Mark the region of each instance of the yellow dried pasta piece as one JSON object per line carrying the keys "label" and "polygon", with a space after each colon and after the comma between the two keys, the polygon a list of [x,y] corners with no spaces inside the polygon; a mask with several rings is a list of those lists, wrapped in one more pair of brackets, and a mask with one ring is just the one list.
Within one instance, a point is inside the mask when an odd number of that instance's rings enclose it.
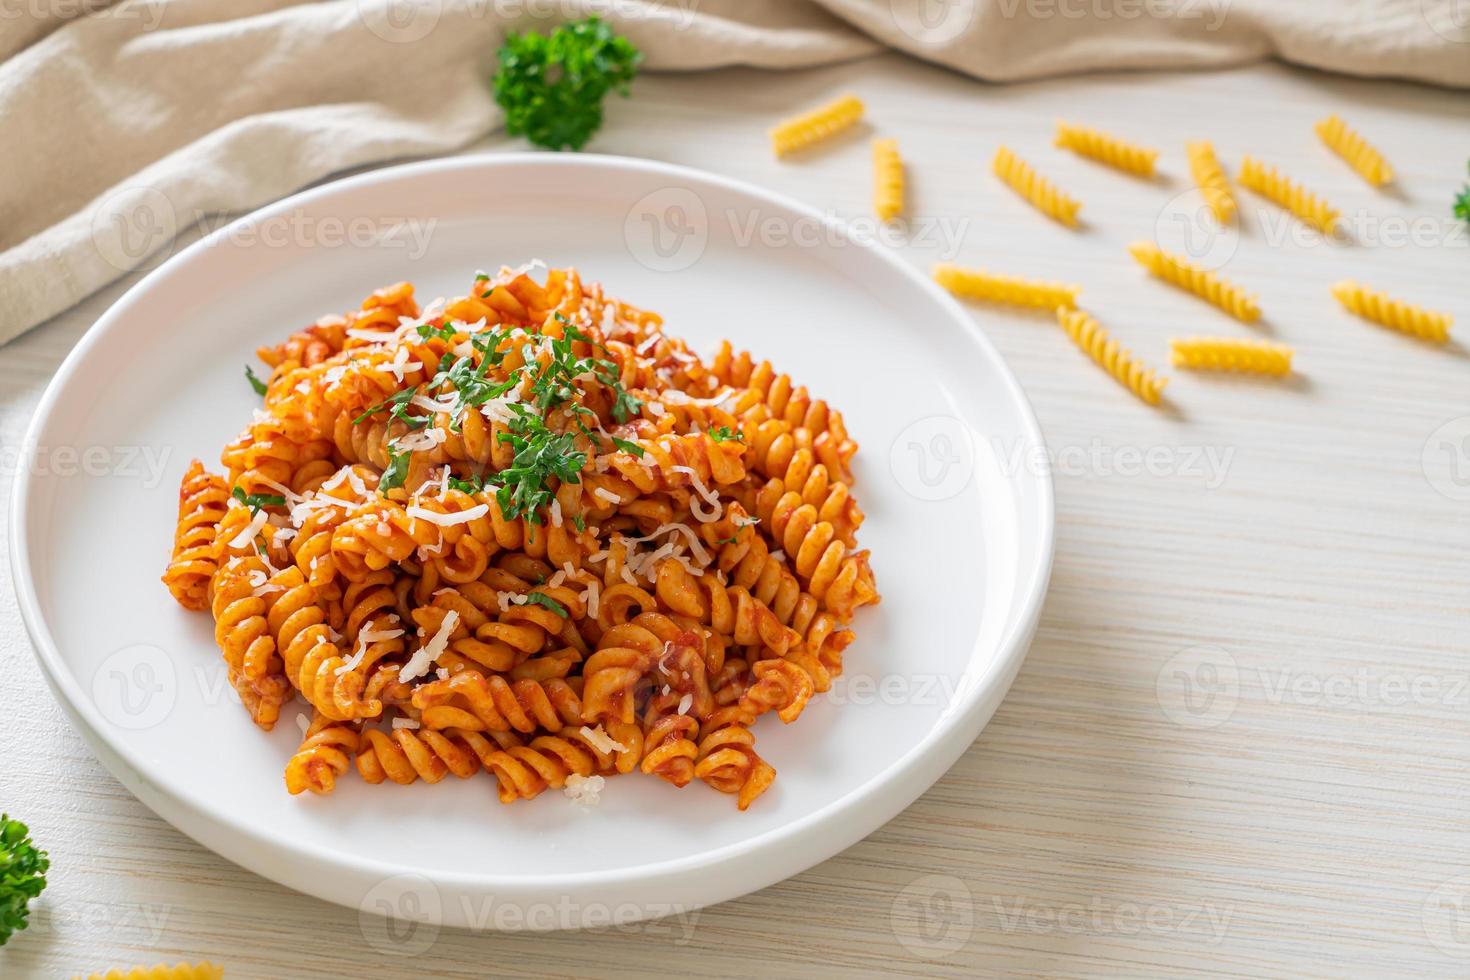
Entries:
{"label": "yellow dried pasta piece", "polygon": [[1058,121],[1055,145],[1119,170],[1138,176],[1152,177],[1159,151],[1102,132],[1091,128]]}
{"label": "yellow dried pasta piece", "polygon": [[993,161],[993,171],[999,178],[1040,211],[1064,225],[1074,228],[1078,225],[1077,215],[1081,207],[1080,202],[1060,191],[1052,182],[1037,174],[1031,166],[1017,156],[1005,145],[998,148]]}
{"label": "yellow dried pasta piece", "polygon": [[1095,318],[1081,310],[1057,309],[1058,320],[1073,342],[1095,362],[1146,403],[1156,406],[1160,401],[1162,391],[1169,379],[1157,376],[1151,368],[1147,368],[1114,340]]}
{"label": "yellow dried pasta piece", "polygon": [[1195,370],[1228,371],[1283,376],[1290,373],[1294,351],[1290,346],[1259,340],[1218,337],[1191,337],[1171,339],[1171,359],[1174,366]]}
{"label": "yellow dried pasta piece", "polygon": [[206,961],[191,965],[186,963],[170,966],[163,964],[145,968],[136,968],[125,970],[113,969],[103,973],[93,973],[88,976],[86,980],[221,980],[224,973],[223,968]]}
{"label": "yellow dried pasta piece", "polygon": [[1186,155],[1193,179],[1217,220],[1223,224],[1232,221],[1238,209],[1228,179],[1211,143],[1207,141],[1194,141],[1186,144]]}
{"label": "yellow dried pasta piece", "polygon": [[1247,155],[1243,161],[1238,181],[1244,186],[1284,208],[1312,227],[1330,235],[1336,228],[1341,213],[1324,200],[1255,158]]}
{"label": "yellow dried pasta piece", "polygon": [[1261,312],[1257,299],[1238,286],[1220,277],[1213,272],[1178,255],[1166,252],[1151,242],[1139,241],[1130,246],[1130,254],[1154,276],[1203,299],[1242,321],[1249,323],[1259,320]]}
{"label": "yellow dried pasta piece", "polygon": [[947,263],[934,266],[933,279],[951,293],[961,297],[1042,309],[1075,308],[1080,286],[991,273],[981,269],[970,269]]}
{"label": "yellow dried pasta piece", "polygon": [[787,119],[771,130],[771,135],[774,151],[777,156],[783,156],[827,139],[853,125],[860,120],[864,112],[864,105],[856,96],[846,95],[830,103],[793,118]]}
{"label": "yellow dried pasta piece", "polygon": [[1382,154],[1335,113],[1316,123],[1314,128],[1317,134],[1328,147],[1346,162],[1373,187],[1381,187],[1394,179],[1394,171]]}
{"label": "yellow dried pasta piece", "polygon": [[902,213],[904,205],[904,171],[896,140],[887,138],[873,141],[874,183],[874,211],[882,222],[891,221]]}
{"label": "yellow dried pasta piece", "polygon": [[1450,314],[1430,310],[1392,298],[1387,294],[1350,280],[1337,282],[1332,288],[1332,293],[1345,308],[1363,318],[1426,341],[1443,344],[1448,341],[1453,319]]}

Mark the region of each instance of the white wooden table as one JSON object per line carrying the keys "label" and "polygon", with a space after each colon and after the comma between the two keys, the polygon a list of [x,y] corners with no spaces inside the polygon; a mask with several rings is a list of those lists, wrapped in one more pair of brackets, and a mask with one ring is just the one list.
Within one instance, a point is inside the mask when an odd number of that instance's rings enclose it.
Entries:
{"label": "white wooden table", "polygon": [[[481,935],[443,931],[417,959],[384,957],[364,943],[356,913],[287,891],[213,856],[143,808],[100,766],[60,714],[34,663],[7,586],[0,604],[0,716],[6,736],[0,805],[29,821],[54,866],[32,927],[0,952],[0,976],[51,978],[106,966],[213,958],[233,977],[775,974],[1314,975],[1356,973],[1470,976],[1470,359],[1464,346],[1436,350],[1344,315],[1326,288],[1353,276],[1456,315],[1470,337],[1470,237],[1447,213],[1470,152],[1466,94],[1267,67],[1203,75],[1113,75],[996,88],[893,56],[795,75],[736,71],[640,79],[634,100],[614,105],[593,150],[666,159],[752,180],[848,217],[869,215],[868,140],[851,139],[795,165],[772,161],[763,132],[776,117],[850,88],[866,99],[873,130],[897,137],[910,164],[914,242],[901,252],[921,268],[940,258],[1082,283],[1085,301],[1127,346],[1162,367],[1172,334],[1252,335],[1252,330],[1143,276],[1124,252],[1133,239],[1181,232],[1168,202],[1189,190],[1182,141],[1211,137],[1232,169],[1247,150],[1278,164],[1344,208],[1359,244],[1314,242],[1275,209],[1242,192],[1245,216],[1228,274],[1260,291],[1269,334],[1297,346],[1300,378],[1288,384],[1173,375],[1171,414],[1143,407],[1077,353],[1049,319],[976,308],[975,317],[1021,378],[1047,431],[1058,491],[1056,571],[1037,640],[1014,688],[983,736],[948,776],[898,819],[847,852],[778,886],[677,921],[581,935]],[[126,282],[0,350],[0,443],[13,450],[53,369]],[[1163,147],[1164,183],[1143,184],[1048,148],[1056,116],[1090,122]],[[988,158],[1002,139],[1085,201],[1086,231],[1069,233],[1034,214],[988,176]],[[1401,195],[1375,194],[1315,141],[1312,121],[1337,110],[1386,149],[1401,175]]]}

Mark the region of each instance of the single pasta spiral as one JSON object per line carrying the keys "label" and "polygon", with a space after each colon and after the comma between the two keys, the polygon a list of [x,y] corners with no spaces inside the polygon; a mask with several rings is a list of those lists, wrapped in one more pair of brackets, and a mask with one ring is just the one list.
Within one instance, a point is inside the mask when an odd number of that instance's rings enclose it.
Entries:
{"label": "single pasta spiral", "polygon": [[1289,346],[1259,340],[1215,337],[1174,338],[1171,342],[1171,355],[1174,366],[1197,370],[1226,371],[1284,376],[1291,372],[1293,349]]}
{"label": "single pasta spiral", "polygon": [[1374,187],[1380,187],[1392,181],[1394,177],[1393,169],[1379,151],[1369,143],[1335,113],[1316,123],[1314,129],[1323,142]]}
{"label": "single pasta spiral", "polygon": [[1074,125],[1058,121],[1055,146],[1065,149],[1125,172],[1139,176],[1150,177],[1154,174],[1155,164],[1159,151],[1111,136],[1092,128]]}
{"label": "single pasta spiral", "polygon": [[288,791],[294,796],[308,789],[315,794],[324,795],[332,792],[336,779],[350,768],[359,744],[359,732],[351,725],[336,721],[316,711],[301,745],[289,761],[285,770],[285,780]]}
{"label": "single pasta spiral", "polygon": [[933,277],[938,284],[957,296],[1021,306],[1054,310],[1059,307],[1075,308],[1080,286],[991,273],[981,269],[970,269],[947,263],[934,266]]}
{"label": "single pasta spiral", "polygon": [[1211,143],[1207,141],[1194,141],[1186,144],[1186,154],[1192,177],[1215,217],[1223,225],[1236,217],[1237,205],[1227,177]]}
{"label": "single pasta spiral", "polygon": [[1168,379],[1157,377],[1152,369],[1146,368],[1112,338],[1096,319],[1083,311],[1058,309],[1059,323],[1078,347],[1133,393],[1150,405],[1158,404]]}
{"label": "single pasta spiral", "polygon": [[1328,235],[1336,230],[1341,213],[1324,200],[1283,175],[1275,167],[1270,167],[1253,157],[1247,155],[1243,160],[1238,179],[1242,185],[1287,210],[1309,225]]}
{"label": "single pasta spiral", "polygon": [[1077,228],[1081,203],[1062,192],[1050,181],[1036,173],[1032,167],[1013,153],[1010,149],[1002,145],[998,148],[993,161],[993,172],[1005,183],[1036,208],[1055,220],[1071,228]]}
{"label": "single pasta spiral", "polygon": [[229,493],[223,478],[205,471],[201,461],[193,460],[180,485],[178,515],[172,558],[162,578],[173,596],[184,608],[197,611],[208,608],[208,588],[217,568],[215,557],[215,541],[219,523],[228,509]]}
{"label": "single pasta spiral", "polygon": [[879,220],[886,222],[898,217],[904,210],[904,171],[896,140],[887,138],[875,140],[873,144],[874,184],[874,208]]}
{"label": "single pasta spiral", "polygon": [[1449,339],[1449,331],[1453,321],[1449,314],[1430,310],[1394,299],[1384,292],[1377,291],[1347,279],[1332,286],[1332,293],[1345,308],[1361,317],[1420,339],[1436,343],[1446,343]]}
{"label": "single pasta spiral", "polygon": [[1140,241],[1130,246],[1130,254],[1153,275],[1214,305],[1247,324],[1259,320],[1261,313],[1257,300],[1238,286],[1221,278],[1211,271],[1189,261],[1181,256],[1166,252],[1152,243]]}
{"label": "single pasta spiral", "polygon": [[771,130],[773,148],[777,156],[783,156],[827,139],[858,122],[864,111],[864,104],[855,96],[847,95],[802,115],[784,121]]}

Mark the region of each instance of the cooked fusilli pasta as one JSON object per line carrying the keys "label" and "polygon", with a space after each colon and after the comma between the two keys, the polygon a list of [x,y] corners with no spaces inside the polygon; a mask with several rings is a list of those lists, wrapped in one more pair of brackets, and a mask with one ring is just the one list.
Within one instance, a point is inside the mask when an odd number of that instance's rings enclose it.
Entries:
{"label": "cooked fusilli pasta", "polygon": [[898,217],[903,212],[905,183],[903,163],[898,150],[897,141],[890,138],[874,140],[873,147],[874,181],[874,202],[875,212],[879,220],[886,222]]}
{"label": "cooked fusilli pasta", "polygon": [[1250,323],[1259,320],[1261,313],[1257,300],[1238,286],[1181,256],[1166,252],[1151,242],[1139,241],[1130,246],[1130,253],[1136,261],[1156,277],[1197,296],[1244,322]]}
{"label": "cooked fusilli pasta", "polygon": [[1137,176],[1152,177],[1159,151],[1149,148],[1109,135],[1094,129],[1058,121],[1055,142],[1056,147],[1066,149],[1114,168]]}
{"label": "cooked fusilli pasta", "polygon": [[724,344],[708,362],[664,332],[661,318],[610,298],[570,270],[550,270],[541,282],[524,269],[477,277],[467,296],[419,309],[408,283],[387,287],[344,317],[327,317],[259,354],[273,368],[261,411],[222,454],[223,477],[192,465],[181,487],[175,550],[164,581],[184,605],[212,609],[229,679],[258,724],[269,729],[293,693],[311,705],[300,746],[284,768],[288,792],[327,794],[353,768],[368,782],[410,783],[490,773],[505,803],[557,789],[586,802],[607,777],[639,769],[681,787],[697,780],[735,796],[742,810],[768,787],[776,771],[755,752],[751,726],[768,711],[789,722],[840,673],[855,611],[879,600],[867,553],[855,541],[864,516],[851,491],[854,443],[840,413],[770,366]]}
{"label": "cooked fusilli pasta", "polygon": [[1222,224],[1230,222],[1237,212],[1237,205],[1227,177],[1211,143],[1207,141],[1194,141],[1186,144],[1186,153],[1192,177],[1215,217]]}
{"label": "cooked fusilli pasta", "polygon": [[1159,377],[1114,340],[1095,318],[1084,311],[1059,308],[1057,312],[1060,324],[1077,346],[1095,362],[1136,395],[1150,405],[1157,405],[1168,379]]}
{"label": "cooked fusilli pasta", "polygon": [[1283,175],[1275,167],[1270,167],[1253,157],[1245,156],[1238,178],[1242,185],[1282,207],[1307,224],[1326,234],[1332,234],[1336,229],[1341,213],[1324,200]]}
{"label": "cooked fusilli pasta", "polygon": [[1381,153],[1336,114],[1332,114],[1316,123],[1315,130],[1322,141],[1369,183],[1375,187],[1380,187],[1392,181],[1394,177],[1393,170]]}
{"label": "cooked fusilli pasta", "polygon": [[1175,338],[1171,343],[1171,356],[1173,366],[1196,370],[1240,372],[1283,376],[1290,373],[1294,351],[1290,346],[1258,340],[1216,337]]}
{"label": "cooked fusilli pasta", "polygon": [[1075,308],[1080,286],[991,273],[981,269],[969,269],[942,262],[934,267],[933,278],[948,291],[960,297],[1051,310],[1061,307]]}
{"label": "cooked fusilli pasta", "polygon": [[993,160],[993,170],[995,175],[1036,208],[1053,219],[1071,228],[1077,228],[1081,203],[1062,192],[1050,181],[1036,173],[1034,169],[1005,146],[999,146]]}
{"label": "cooked fusilli pasta", "polygon": [[803,114],[784,121],[770,131],[775,154],[779,157],[795,152],[827,139],[856,124],[864,114],[864,104],[854,95],[846,95],[832,102]]}
{"label": "cooked fusilli pasta", "polygon": [[1345,308],[1363,318],[1423,340],[1438,343],[1447,343],[1453,320],[1450,314],[1430,310],[1392,298],[1386,293],[1374,290],[1351,280],[1344,280],[1332,286],[1332,293]]}

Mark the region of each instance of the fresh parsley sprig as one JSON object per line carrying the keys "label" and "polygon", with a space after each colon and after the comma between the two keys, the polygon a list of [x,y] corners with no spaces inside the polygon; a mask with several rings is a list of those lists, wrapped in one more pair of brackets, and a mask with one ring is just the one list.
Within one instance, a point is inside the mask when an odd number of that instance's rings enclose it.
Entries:
{"label": "fresh parsley sprig", "polygon": [[231,496],[250,509],[252,516],[268,506],[284,506],[286,502],[284,496],[267,494],[247,494],[241,486],[234,486]]}
{"label": "fresh parsley sprig", "polygon": [[496,102],[505,110],[507,131],[512,135],[525,135],[533,144],[556,150],[570,148],[579,151],[603,123],[603,100],[611,90],[626,96],[643,56],[629,41],[613,32],[607,23],[596,16],[560,25],[548,36],[531,31],[510,35],[499,53],[499,69],[494,80]]}
{"label": "fresh parsley sprig", "polygon": [[[1456,217],[1470,223],[1470,183],[1467,183],[1456,196],[1453,209]],[[1467,164],[1467,172],[1470,172],[1470,164]]]}
{"label": "fresh parsley sprig", "polygon": [[4,946],[14,932],[25,929],[28,925],[29,902],[41,894],[46,886],[46,873],[50,867],[47,853],[36,848],[24,823],[9,818],[8,814],[0,814],[0,946]]}

